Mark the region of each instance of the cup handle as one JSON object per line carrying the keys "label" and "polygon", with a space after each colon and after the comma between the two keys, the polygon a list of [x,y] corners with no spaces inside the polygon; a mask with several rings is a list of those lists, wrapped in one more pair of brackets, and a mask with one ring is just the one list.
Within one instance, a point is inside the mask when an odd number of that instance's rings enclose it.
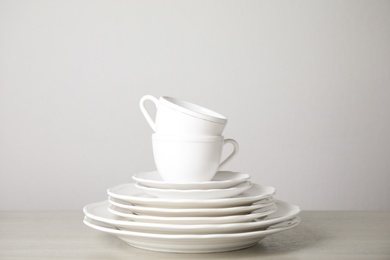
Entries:
{"label": "cup handle", "polygon": [[142,97],[139,104],[140,106],[140,108],[145,118],[155,133],[155,123],[148,112],[147,111],[144,105],[145,101],[149,100],[153,102],[155,105],[157,110],[158,104],[158,99],[153,96],[149,95],[146,95]]}
{"label": "cup handle", "polygon": [[233,150],[231,154],[223,161],[220,164],[219,169],[221,168],[237,154],[239,150],[239,146],[237,142],[233,139],[225,139],[224,142],[224,146],[229,143],[233,145]]}

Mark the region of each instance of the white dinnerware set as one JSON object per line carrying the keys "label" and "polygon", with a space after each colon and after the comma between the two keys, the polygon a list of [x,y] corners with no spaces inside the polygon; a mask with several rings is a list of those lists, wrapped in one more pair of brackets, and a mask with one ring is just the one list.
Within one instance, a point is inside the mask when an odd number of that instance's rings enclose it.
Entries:
{"label": "white dinnerware set", "polygon": [[[205,253],[231,251],[249,247],[256,244],[268,235],[284,231],[294,227],[301,221],[297,216],[300,211],[299,207],[274,198],[275,188],[250,182],[251,175],[243,173],[219,170],[238,153],[239,147],[235,139],[226,139],[221,135],[228,121],[225,117],[211,110],[179,99],[168,97],[157,98],[147,95],[140,99],[140,109],[154,132],[152,139],[153,154],[157,171],[136,173],[132,176],[133,182],[118,185],[107,190],[108,200],[86,205],[83,210],[85,215],[84,223],[94,229],[115,235],[132,246],[153,251],[184,253]],[[154,121],[145,108],[145,101],[151,101],[157,108]],[[232,144],[233,151],[222,161],[222,154],[225,144]]]}

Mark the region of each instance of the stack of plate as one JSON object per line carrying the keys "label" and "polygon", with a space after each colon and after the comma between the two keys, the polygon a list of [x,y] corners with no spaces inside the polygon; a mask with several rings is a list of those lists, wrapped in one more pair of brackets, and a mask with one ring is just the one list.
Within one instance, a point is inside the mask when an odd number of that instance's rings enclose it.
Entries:
{"label": "stack of plate", "polygon": [[297,225],[300,220],[297,215],[300,211],[299,207],[274,198],[275,188],[251,183],[249,174],[225,171],[217,173],[211,181],[194,183],[171,183],[163,181],[157,172],[144,172],[133,175],[134,183],[122,184],[108,189],[108,200],[90,204],[84,207],[85,218],[84,223],[92,228],[115,235],[130,245],[140,248],[157,251],[188,253],[204,253],[230,251],[248,247],[257,243],[268,235],[287,230]]}

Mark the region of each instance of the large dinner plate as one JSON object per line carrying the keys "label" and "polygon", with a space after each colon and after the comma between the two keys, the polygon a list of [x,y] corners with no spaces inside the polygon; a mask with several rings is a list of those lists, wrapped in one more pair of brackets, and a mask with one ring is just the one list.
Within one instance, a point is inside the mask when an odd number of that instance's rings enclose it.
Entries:
{"label": "large dinner plate", "polygon": [[181,234],[162,234],[139,232],[118,229],[111,225],[91,219],[86,216],[84,219],[84,223],[88,226],[94,229],[116,235],[116,236],[124,241],[128,244],[135,247],[149,250],[166,252],[187,253],[205,253],[231,251],[249,247],[257,243],[268,235],[284,231],[294,227],[299,224],[300,219],[297,217],[268,228],[269,229],[247,232],[216,234],[195,234],[191,235]]}
{"label": "large dinner plate", "polygon": [[264,219],[257,219],[254,221],[243,223],[213,224],[175,224],[153,223],[138,222],[130,221],[124,218],[119,217],[112,213],[108,210],[109,204],[106,200],[102,202],[94,203],[85,206],[83,210],[86,216],[92,219],[103,222],[121,229],[140,232],[148,232],[164,234],[208,234],[213,233],[217,234],[222,233],[229,233],[246,232],[260,230],[292,218],[300,212],[299,207],[282,201],[276,201],[277,211],[269,215]]}
{"label": "large dinner plate", "polygon": [[223,189],[232,187],[237,185],[250,179],[250,175],[248,174],[238,172],[226,171],[221,171],[217,172],[211,181],[199,182],[177,183],[167,182],[162,179],[158,171],[154,171],[150,172],[142,172],[134,174],[132,177],[135,181],[147,187],[165,189],[185,189],[183,190],[192,189]]}
{"label": "large dinner plate", "polygon": [[240,194],[232,197],[226,198],[202,200],[194,199],[182,199],[178,198],[174,199],[170,199],[158,198],[149,194],[147,194],[143,191],[137,188],[134,183],[127,183],[118,185],[107,190],[108,195],[114,198],[123,200],[135,205],[166,208],[205,208],[228,207],[248,205],[265,198],[272,196],[275,192],[275,187],[265,186],[257,184],[253,184],[252,187]]}

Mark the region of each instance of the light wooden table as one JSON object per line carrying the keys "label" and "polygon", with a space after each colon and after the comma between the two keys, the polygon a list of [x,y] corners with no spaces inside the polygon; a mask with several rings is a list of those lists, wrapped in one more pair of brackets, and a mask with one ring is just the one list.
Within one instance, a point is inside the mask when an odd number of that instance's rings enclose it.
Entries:
{"label": "light wooden table", "polygon": [[251,248],[231,252],[208,254],[175,254],[147,251],[129,246],[114,236],[91,229],[82,223],[83,215],[82,211],[65,211],[63,212],[0,212],[0,259],[143,259],[246,259],[385,259],[390,260],[390,212],[304,212],[300,214],[302,221],[300,225],[288,231],[270,236]]}

